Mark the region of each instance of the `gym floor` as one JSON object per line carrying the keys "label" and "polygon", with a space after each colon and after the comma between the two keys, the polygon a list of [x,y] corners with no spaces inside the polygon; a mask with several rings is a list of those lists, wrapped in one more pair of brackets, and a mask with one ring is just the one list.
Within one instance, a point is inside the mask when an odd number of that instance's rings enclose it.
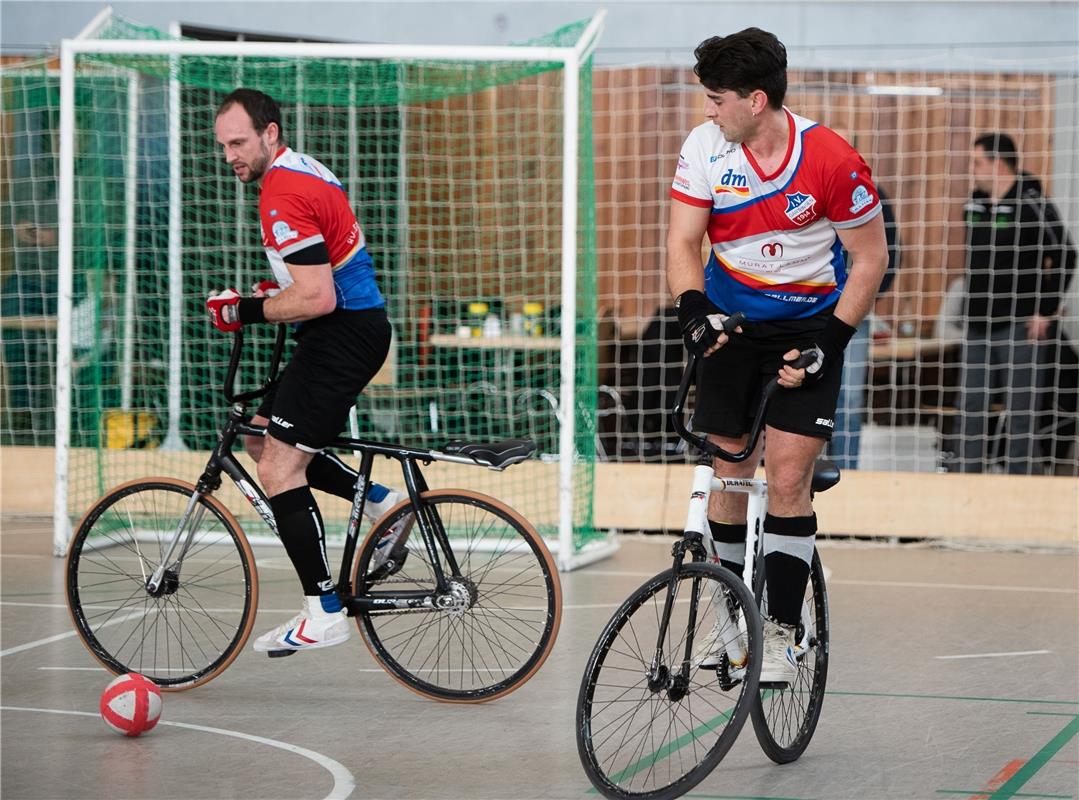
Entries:
{"label": "gym floor", "polygon": [[[159,727],[135,740],[111,732],[97,715],[98,697],[110,678],[76,638],[64,603],[63,560],[52,557],[48,522],[2,519],[0,607],[0,795],[10,799],[71,798],[581,798],[594,794],[578,760],[574,735],[575,702],[584,664],[599,632],[618,604],[646,578],[669,565],[670,538],[626,536],[614,557],[562,576],[565,606],[559,638],[547,663],[531,681],[501,701],[473,706],[439,704],[406,690],[376,666],[358,634],[339,647],[273,660],[247,649],[219,678],[187,692],[166,694]],[[821,554],[829,576],[832,642],[827,698],[815,737],[801,760],[781,768],[764,757],[748,723],[727,758],[687,797],[760,800],[1076,798],[1079,789],[1079,554],[1006,552],[821,542]],[[299,586],[281,549],[259,546],[260,611],[253,635],[285,621],[299,609]]]}

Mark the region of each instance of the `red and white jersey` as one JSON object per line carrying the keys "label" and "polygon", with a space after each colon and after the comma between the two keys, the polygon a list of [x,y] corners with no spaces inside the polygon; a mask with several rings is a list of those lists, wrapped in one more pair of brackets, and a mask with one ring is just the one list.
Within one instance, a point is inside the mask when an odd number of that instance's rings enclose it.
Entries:
{"label": "red and white jersey", "polygon": [[342,185],[334,174],[314,158],[283,147],[278,152],[261,181],[259,201],[260,228],[264,248],[277,282],[283,289],[294,282],[285,260],[291,255],[321,242],[325,244],[332,268],[338,308],[357,310],[384,306],[384,301],[377,287],[372,260],[367,252],[365,239]]}
{"label": "red and white jersey", "polygon": [[748,149],[727,141],[717,125],[709,121],[692,130],[682,148],[671,191],[673,199],[712,211],[707,230],[712,252],[705,270],[706,295],[726,313],[745,312],[750,320],[774,320],[810,317],[835,304],[847,279],[845,255],[835,230],[862,225],[881,212],[880,200],[869,169],[860,155],[835,132],[785,109],[789,127],[788,148],[782,164],[772,175],[765,175]]}

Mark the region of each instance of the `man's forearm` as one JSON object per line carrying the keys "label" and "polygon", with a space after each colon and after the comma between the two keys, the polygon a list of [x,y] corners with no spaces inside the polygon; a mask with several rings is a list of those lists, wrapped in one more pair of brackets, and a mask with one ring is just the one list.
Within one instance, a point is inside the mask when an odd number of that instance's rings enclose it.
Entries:
{"label": "man's forearm", "polygon": [[700,253],[700,245],[694,247],[685,242],[675,241],[668,241],[668,252],[667,279],[672,298],[676,298],[686,291],[693,289],[704,291],[704,271]]}
{"label": "man's forearm", "polygon": [[877,263],[853,262],[847,283],[835,309],[835,315],[852,327],[856,328],[871,310],[879,292],[879,288],[887,267],[887,256],[877,259]]}

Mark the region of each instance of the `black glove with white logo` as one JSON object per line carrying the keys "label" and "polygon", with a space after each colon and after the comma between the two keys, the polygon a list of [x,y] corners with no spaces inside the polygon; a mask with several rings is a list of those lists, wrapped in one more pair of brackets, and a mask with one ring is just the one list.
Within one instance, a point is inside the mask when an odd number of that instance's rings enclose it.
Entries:
{"label": "black glove with white logo", "polygon": [[698,290],[687,290],[676,299],[675,305],[685,345],[690,353],[701,356],[716,343],[721,333],[725,332],[724,322],[728,319],[707,297],[704,293]]}
{"label": "black glove with white logo", "polygon": [[799,357],[787,362],[797,368],[802,368],[805,359],[812,357],[805,366],[805,383],[816,382],[823,377],[826,368],[835,368],[829,365],[841,364],[841,357],[856,329],[833,315],[818,336],[812,348],[802,351]]}

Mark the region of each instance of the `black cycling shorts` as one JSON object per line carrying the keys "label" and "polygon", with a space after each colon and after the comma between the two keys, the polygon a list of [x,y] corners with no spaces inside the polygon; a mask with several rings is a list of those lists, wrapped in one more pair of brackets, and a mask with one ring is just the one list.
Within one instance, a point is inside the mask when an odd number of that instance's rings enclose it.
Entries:
{"label": "black cycling shorts", "polygon": [[349,412],[359,394],[383,365],[389,350],[392,332],[385,310],[381,308],[352,311],[339,309],[327,315],[303,322],[294,335],[296,346],[285,368],[261,403],[257,413],[269,419],[267,430],[274,438],[308,452],[318,452],[335,439],[345,428]]}
{"label": "black cycling shorts", "polygon": [[[726,345],[710,356],[700,360],[697,375],[697,397],[693,420],[694,431],[736,438],[748,432],[758,409],[763,386],[779,373],[783,354],[795,347],[800,350],[811,347],[831,313],[798,320],[743,323],[743,334],[734,334]],[[783,431],[829,440],[832,433],[842,375],[842,361],[826,360],[824,373],[820,380],[794,389],[779,387],[773,395],[765,421],[767,425]]]}

